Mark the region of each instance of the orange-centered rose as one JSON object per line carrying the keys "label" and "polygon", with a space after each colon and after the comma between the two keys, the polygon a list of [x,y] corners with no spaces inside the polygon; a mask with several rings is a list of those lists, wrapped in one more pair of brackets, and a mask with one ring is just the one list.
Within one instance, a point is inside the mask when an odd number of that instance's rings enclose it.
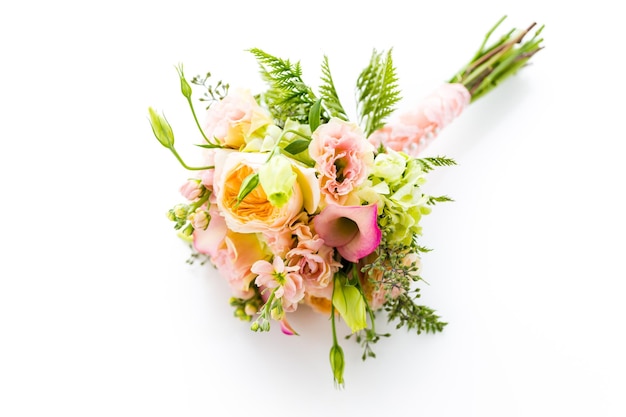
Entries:
{"label": "orange-centered rose", "polygon": [[313,170],[302,166],[294,162],[293,169],[297,176],[297,180],[294,184],[292,194],[287,203],[279,207],[272,205],[260,183],[241,201],[237,200],[244,180],[251,174],[257,173],[260,168],[267,161],[267,154],[260,153],[230,152],[222,151],[220,155],[216,155],[214,189],[216,196],[216,202],[229,228],[240,233],[250,233],[280,231],[289,226],[290,222],[304,210],[311,212],[315,210],[319,202],[319,186]]}

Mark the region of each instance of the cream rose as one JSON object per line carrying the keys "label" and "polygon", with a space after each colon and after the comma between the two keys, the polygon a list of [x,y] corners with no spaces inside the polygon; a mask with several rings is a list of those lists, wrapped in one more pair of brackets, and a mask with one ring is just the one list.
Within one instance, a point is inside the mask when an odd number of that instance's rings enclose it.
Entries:
{"label": "cream rose", "polygon": [[316,211],[320,200],[320,192],[319,183],[314,169],[305,167],[295,161],[291,160],[292,168],[297,177],[293,187],[293,192],[288,202],[280,207],[274,206],[269,200],[261,185],[257,185],[241,202],[236,201],[243,182],[250,174],[258,173],[259,169],[267,162],[268,153],[251,153],[220,150],[215,157],[214,190],[216,198],[216,203],[229,228],[240,233],[256,233],[279,232],[288,227],[292,220],[304,211],[311,214]]}

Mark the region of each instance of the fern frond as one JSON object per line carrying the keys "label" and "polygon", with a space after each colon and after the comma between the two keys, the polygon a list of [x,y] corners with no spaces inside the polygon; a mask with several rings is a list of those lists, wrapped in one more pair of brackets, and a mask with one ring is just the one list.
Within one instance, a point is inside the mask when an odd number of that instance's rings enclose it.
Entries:
{"label": "fern frond", "polygon": [[326,57],[325,55],[322,64],[322,74],[321,79],[322,83],[319,88],[323,103],[327,110],[330,117],[335,117],[347,121],[348,117],[339,99],[331,74],[327,55]]}
{"label": "fern frond", "polygon": [[457,164],[453,159],[439,156],[435,157],[420,158],[416,160],[422,165],[423,172],[428,172],[432,171],[435,167],[448,166],[452,166]]}
{"label": "fern frond", "polygon": [[316,98],[311,88],[306,85],[302,78],[302,70],[299,62],[292,63],[288,60],[281,59],[271,55],[257,48],[248,50],[256,57],[262,78],[268,85],[268,90],[261,96],[278,124],[282,124],[287,118],[303,123],[307,123],[310,108],[315,104]]}
{"label": "fern frond", "polygon": [[390,50],[385,54],[374,50],[369,64],[360,74],[357,81],[357,109],[359,113],[359,122],[367,136],[383,126],[386,118],[392,114],[395,110],[395,106],[401,99],[398,80],[392,58],[392,51]]}
{"label": "fern frond", "polygon": [[453,202],[454,200],[448,196],[444,195],[440,196],[429,196],[428,200],[426,204],[430,205],[434,205],[441,202]]}

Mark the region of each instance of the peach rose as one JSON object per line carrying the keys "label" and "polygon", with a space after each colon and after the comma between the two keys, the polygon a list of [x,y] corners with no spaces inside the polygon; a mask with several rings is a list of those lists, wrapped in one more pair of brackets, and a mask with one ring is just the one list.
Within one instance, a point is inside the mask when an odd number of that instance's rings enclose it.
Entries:
{"label": "peach rose", "polygon": [[316,212],[320,197],[319,184],[314,170],[303,166],[292,160],[292,167],[297,176],[293,188],[293,192],[288,202],[281,207],[277,207],[271,204],[261,185],[257,185],[242,201],[238,202],[237,198],[243,182],[250,174],[258,173],[261,166],[266,162],[268,154],[227,151],[222,151],[215,157],[215,167],[213,187],[217,205],[229,228],[236,232],[243,233],[253,233],[282,232],[304,210],[310,213]]}
{"label": "peach rose", "polygon": [[273,123],[273,119],[267,111],[258,105],[252,94],[247,90],[233,90],[224,98],[220,101],[212,105],[207,111],[204,129],[206,135],[209,140],[217,139],[220,144],[231,148],[238,149],[245,145],[255,135],[262,137],[262,132],[263,128]]}

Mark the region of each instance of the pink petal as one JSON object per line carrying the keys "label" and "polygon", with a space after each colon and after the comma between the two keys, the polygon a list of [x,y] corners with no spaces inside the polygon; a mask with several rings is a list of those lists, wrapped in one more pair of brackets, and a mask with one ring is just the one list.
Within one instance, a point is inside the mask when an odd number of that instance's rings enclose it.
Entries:
{"label": "pink petal", "polygon": [[281,330],[284,334],[289,335],[298,335],[298,333],[293,329],[285,318],[283,318],[280,322]]}
{"label": "pink petal", "polygon": [[373,252],[380,243],[382,233],[377,223],[377,204],[372,204],[365,206],[344,206],[331,204],[326,207],[313,219],[315,230],[328,246],[335,247],[342,257],[351,262],[355,262]]}
{"label": "pink petal", "polygon": [[219,214],[216,207],[212,205],[209,212],[212,217],[206,230],[198,229],[194,230],[193,237],[193,244],[195,249],[200,253],[207,254],[212,257],[216,256],[218,249],[223,243],[228,230],[225,221]]}

